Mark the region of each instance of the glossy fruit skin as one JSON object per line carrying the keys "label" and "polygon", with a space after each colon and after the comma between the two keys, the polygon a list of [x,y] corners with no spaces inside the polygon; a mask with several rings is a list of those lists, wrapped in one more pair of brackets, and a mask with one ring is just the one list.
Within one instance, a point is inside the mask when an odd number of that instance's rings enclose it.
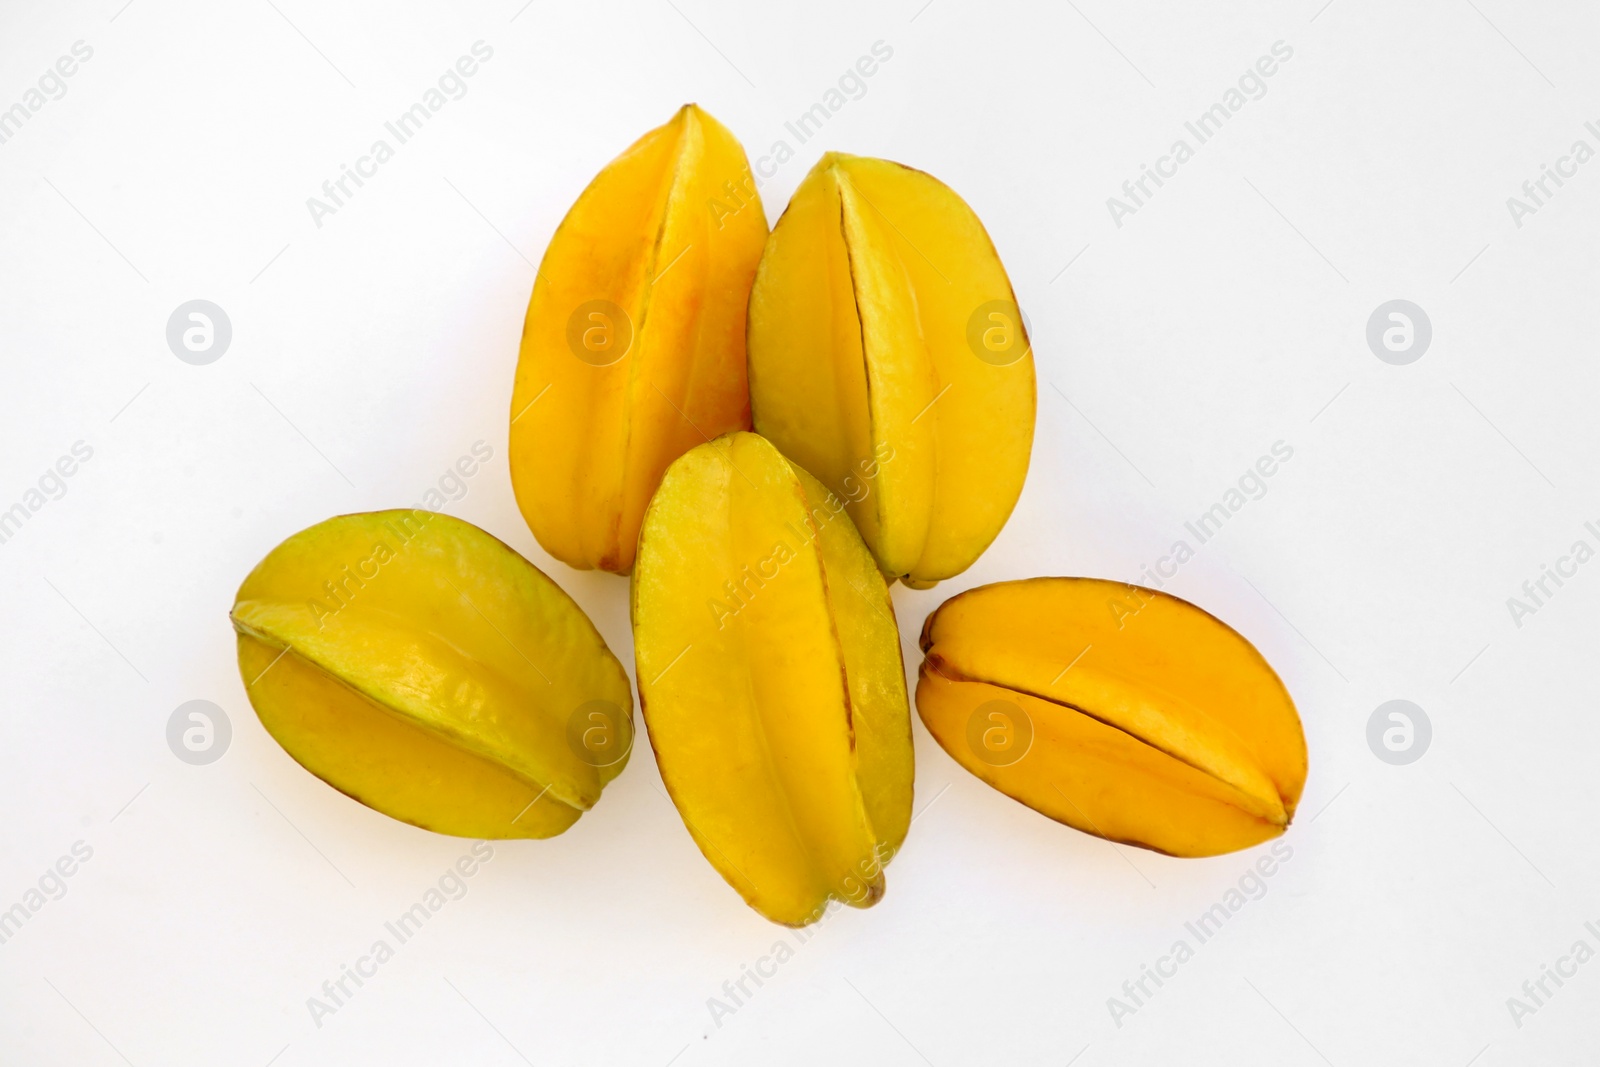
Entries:
{"label": "glossy fruit skin", "polygon": [[758,435],[737,432],[691,450],[671,466],[646,515],[632,587],[632,611],[641,705],[662,778],[691,835],[714,867],[757,911],[776,922],[798,926],[817,920],[832,899],[863,907],[876,902],[884,891],[883,867],[899,848],[909,827],[913,771],[909,711],[894,613],[886,585],[837,498]]}
{"label": "glossy fruit skin", "polygon": [[850,504],[850,514],[885,575],[922,589],[965,570],[997,536],[1019,497],[1031,454],[1036,398],[1032,349],[1009,280],[986,230],[968,205],[949,187],[923,172],[888,161],[830,153],[805,177],[768,239],[751,295],[748,346],[753,427]]}
{"label": "glossy fruit skin", "polygon": [[1241,849],[1282,834],[1291,821],[1307,776],[1307,749],[1298,713],[1281,680],[1251,644],[1226,624],[1184,600],[1153,590],[1098,578],[1038,578],[983,586],[952,597],[927,617],[921,639],[924,655],[915,699],[923,722],[949,755],[993,787],[1050,817],[1086,832],[1180,856],[1209,856]]}
{"label": "glossy fruit skin", "polygon": [[393,818],[440,833],[482,838],[547,837],[569,828],[627,763],[633,702],[626,673],[585,614],[556,584],[513,550],[473,525],[447,515],[414,509],[337,516],[295,534],[276,547],[243,581],[231,613],[247,695],[266,729],[296,761],[340,791]]}
{"label": "glossy fruit skin", "polygon": [[684,451],[718,434],[750,426],[744,343],[749,290],[767,233],[766,219],[742,147],[720,123],[695,105],[686,105],[668,123],[649,132],[598,174],[575,202],[547,246],[528,306],[511,406],[509,460],[518,506],[543,549],[569,566],[627,574],[632,567],[642,513],[666,466]]}

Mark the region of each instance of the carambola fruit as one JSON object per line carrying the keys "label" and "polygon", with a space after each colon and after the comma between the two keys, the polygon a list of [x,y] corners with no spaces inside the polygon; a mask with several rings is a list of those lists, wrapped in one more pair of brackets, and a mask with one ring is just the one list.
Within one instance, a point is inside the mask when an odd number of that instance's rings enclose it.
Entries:
{"label": "carambola fruit", "polygon": [[911,818],[913,760],[908,705],[896,622],[887,586],[836,496],[758,435],[737,432],[692,449],[671,465],[645,516],[631,592],[636,665],[642,710],[664,783],[697,845],[717,871],[760,913],[779,923],[801,925],[819,918],[831,898],[866,907],[883,894],[883,866],[901,845]]}
{"label": "carambola fruit", "polygon": [[750,287],[768,230],[742,147],[722,125],[695,105],[686,105],[669,122],[647,133],[595,177],[569,211],[545,251],[528,307],[511,407],[509,461],[517,502],[536,538],[549,554],[573,567],[625,574],[632,568],[642,513],[668,463],[694,445],[750,424],[745,352],[746,309]]}
{"label": "carambola fruit", "polygon": [[631,745],[632,698],[627,674],[582,610],[542,572],[501,542],[461,519],[425,511],[397,510],[335,517],[297,533],[275,548],[244,580],[232,610],[241,673],[250,700],[267,731],[298,762],[336,789],[393,818],[441,833],[481,838],[550,837],[570,827],[625,765]]}
{"label": "carambola fruit", "polygon": [[1029,461],[1035,417],[1035,381],[1031,347],[1008,277],[982,223],[959,195],[930,175],[889,161],[829,153],[805,177],[767,241],[750,299],[748,351],[753,428],[849,503],[850,515],[887,576],[921,588],[965,570],[999,533],[1021,491]]}
{"label": "carambola fruit", "polygon": [[987,783],[1047,816],[1092,834],[1180,856],[1206,856],[1238,850],[1282,834],[1294,814],[1307,774],[1307,749],[1297,711],[1282,682],[1253,646],[1229,626],[1186,601],[1148,588],[1089,578],[1038,578],[983,586],[952,597],[927,617],[920,642],[925,654],[915,698],[923,722],[946,752]]}

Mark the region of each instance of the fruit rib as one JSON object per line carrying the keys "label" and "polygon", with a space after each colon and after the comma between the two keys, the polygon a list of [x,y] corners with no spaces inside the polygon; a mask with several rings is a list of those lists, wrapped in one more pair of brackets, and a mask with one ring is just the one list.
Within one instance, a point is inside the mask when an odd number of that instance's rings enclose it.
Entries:
{"label": "fruit rib", "polygon": [[[682,122],[677,120],[647,133],[595,177],[563,219],[541,261],[528,308],[511,407],[510,462],[517,501],[537,538],[548,553],[574,566],[593,566],[608,555],[620,518],[623,404],[628,370],[625,352],[615,362],[603,363],[608,353],[596,353],[588,363],[570,350],[569,322],[579,308],[602,300],[618,307],[628,319],[610,323],[606,343],[621,345],[626,328],[630,353],[640,341],[632,332],[666,206],[664,185],[677,149]],[[587,421],[583,448],[574,448],[579,420]],[[649,240],[627,239],[629,234],[649,234]]]}
{"label": "fruit rib", "polygon": [[969,322],[994,303],[1016,308],[1012,290],[990,240],[970,208],[946,186],[924,173],[886,161],[830,153],[807,175],[769,239],[751,296],[749,350],[752,413],[756,428],[851,504],[851,514],[885,574],[925,586],[966,569],[997,534],[1019,495],[1031,447],[1034,407],[1032,358],[1020,322],[1013,323],[1020,341],[1014,358],[1001,362],[983,360],[969,342]]}
{"label": "fruit rib", "polygon": [[[766,235],[766,223],[742,148],[729,132],[697,106],[687,104],[665,126],[652,130],[598,174],[570,210],[548,246],[530,299],[512,404],[511,465],[518,503],[545,550],[573,566],[625,573],[631,570],[642,512],[668,462],[709,435],[750,425],[743,345],[748,288]],[[575,347],[595,313],[603,315],[596,337],[613,339],[619,348],[593,352]],[[713,206],[729,198],[742,205],[719,212]],[[595,312],[597,300],[616,306]]]}
{"label": "fruit rib", "polygon": [[[1001,792],[1051,818],[1086,833],[1178,856],[1209,856],[1241,849],[1282,834],[1283,826],[1251,815],[1236,804],[1237,793],[1213,778],[1096,719],[1060,705],[985,683],[952,681],[925,667],[919,678],[915,700],[924,723],[941,746],[970,772]],[[1034,733],[1027,754],[1016,763],[998,765],[977,757],[969,742],[969,720],[994,703],[1009,704],[1028,717]]]}
{"label": "fruit rib", "polygon": [[843,208],[834,171],[819,166],[801,183],[767,242],[750,300],[749,372],[753,414],[759,432],[773,442],[784,441],[783,453],[849,502],[849,514],[864,538],[874,545],[881,539],[878,515],[881,477],[866,477],[878,441],[873,434],[861,325],[856,309],[855,282],[844,237]]}
{"label": "fruit rib", "polygon": [[435,832],[478,838],[544,838],[559,834],[576,822],[582,811],[551,796],[543,786],[469,751],[378,704],[290,650],[278,649],[241,633],[237,638],[239,662],[253,706],[267,731],[303,768],[353,799],[401,821]]}
{"label": "fruit rib", "polygon": [[812,520],[811,526],[822,562],[824,584],[848,691],[851,729],[856,761],[856,776],[869,822],[885,859],[900,848],[910,823],[914,770],[909,711],[906,699],[904,665],[892,601],[875,562],[842,507],[842,502],[806,471],[791,463],[789,467],[799,480]]}
{"label": "fruit rib", "polygon": [[871,558],[854,534],[845,515],[829,510],[821,487],[754,434],[736,433],[695,448],[672,464],[645,516],[633,586],[633,616],[642,708],[664,782],[689,831],[709,861],[751,906],[775,921],[797,926],[815,920],[830,897],[868,906],[883,893],[882,865],[903,836],[909,818],[911,774],[909,724],[891,606]]}
{"label": "fruit rib", "polygon": [[[851,188],[881,222],[872,246],[881,257],[898,257],[913,295],[917,332],[929,370],[929,394],[906,418],[933,424],[928,431],[938,444],[925,519],[928,531],[922,552],[906,573],[926,583],[953,576],[970,565],[1004,525],[1021,491],[1031,450],[1035,402],[1033,359],[1022,335],[1022,352],[1014,362],[998,366],[979,359],[968,342],[968,322],[979,307],[998,300],[1016,304],[1010,282],[989,235],[972,209],[947,185],[924,172],[889,161],[864,157],[838,156]],[[893,354],[916,351],[908,339]]]}
{"label": "fruit rib", "polygon": [[840,201],[842,230],[850,268],[853,302],[860,326],[864,354],[859,373],[865,372],[870,437],[875,446],[893,447],[893,462],[883,465],[876,500],[869,500],[876,512],[881,557],[888,573],[903,574],[915,571],[930,539],[930,518],[939,467],[939,443],[931,407],[941,386],[920,323],[918,293],[892,238],[892,227],[859,191],[841,166],[833,171]]}
{"label": "fruit rib", "polygon": [[[589,703],[604,702],[618,717],[632,711],[627,677],[581,609],[548,578],[502,543],[459,519],[427,512],[390,511],[338,517],[299,532],[274,549],[244,580],[231,612],[247,691],[265,726],[292,756],[335,787],[396,818],[449,833],[539,837],[558,832],[597,801],[605,784],[621,772],[627,757],[600,763],[570,741],[570,718]],[[572,810],[572,816],[548,811],[556,803]],[[517,807],[501,808],[506,799],[518,797]],[[518,815],[537,796],[541,803]]]}
{"label": "fruit rib", "polygon": [[[1213,854],[1276,835],[1290,822],[1307,774],[1304,741],[1295,707],[1277,677],[1252,646],[1228,626],[1188,603],[1151,590],[1093,579],[1042,578],[981,587],[950,599],[928,618],[921,638],[925,654],[917,703],[932,733],[953,756],[1002,791],[1079,828],[1181,854]],[[983,705],[980,699],[1013,703],[1034,729],[1033,747],[1019,759],[989,759],[970,742],[969,720]],[[1117,769],[1122,765],[1149,788],[1131,791]]]}

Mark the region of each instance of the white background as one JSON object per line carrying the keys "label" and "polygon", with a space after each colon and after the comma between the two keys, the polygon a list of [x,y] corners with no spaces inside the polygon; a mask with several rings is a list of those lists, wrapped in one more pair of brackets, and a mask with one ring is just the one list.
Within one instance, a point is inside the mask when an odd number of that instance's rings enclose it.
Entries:
{"label": "white background", "polygon": [[[1600,922],[1595,644],[1600,563],[1590,563],[1517,627],[1505,603],[1597,521],[1596,161],[1517,227],[1505,202],[1600,119],[1599,16],[1590,5],[1456,0],[1129,4],[825,0],[776,12],[715,0],[616,5],[170,0],[8,3],[0,16],[0,107],[10,107],[79,39],[94,56],[0,151],[0,295],[6,407],[0,423],[0,508],[10,507],[79,439],[94,455],[1,551],[0,909],[17,902],[80,839],[94,855],[0,952],[0,1061],[8,1065],[613,1064],[1573,1064],[1594,1062],[1600,962],[1590,962],[1517,1027],[1506,1001]],[[1034,464],[1013,520],[971,571],[929,592],[894,591],[911,672],[922,617],[951,593],[989,581],[1048,573],[1137,578],[1277,440],[1294,456],[1168,586],[1241,629],[1280,671],[1303,713],[1312,764],[1289,863],[1120,1028],[1106,1003],[1248,871],[1253,853],[1187,862],[1111,845],[1046,820],[967,775],[916,725],[918,816],[877,908],[834,916],[733,1015],[714,1022],[707,1001],[789,934],[747,909],[696,851],[643,745],[593,813],[557,840],[504,843],[455,900],[318,1029],[305,1004],[468,848],[367,811],[305,773],[265,735],[243,695],[226,614],[239,580],[282,537],[335,513],[411,504],[480,439],[495,455],[450,510],[513,544],[576,596],[631,671],[625,581],[554,564],[536,545],[513,504],[504,451],[517,340],[537,258],[569,204],[601,165],[688,99],[702,103],[761,157],[781,137],[797,152],[761,190],[771,220],[824,147],[884,156],[931,171],[959,191],[987,223],[1032,323],[1040,383]],[[495,51],[467,88],[320,229],[305,205],[480,38]],[[1105,203],[1281,39],[1294,56],[1138,213],[1115,226]],[[1416,301],[1433,321],[1432,347],[1409,367],[1381,363],[1364,341],[1371,311],[1394,297]],[[217,302],[233,322],[232,347],[208,367],[179,362],[163,335],[172,309],[195,297]],[[1367,718],[1394,697],[1421,705],[1435,734],[1420,762],[1390,767],[1367,747]],[[192,698],[225,708],[234,738],[218,763],[190,767],[166,746],[167,717]],[[808,145],[784,130],[880,39],[894,54]]]}

